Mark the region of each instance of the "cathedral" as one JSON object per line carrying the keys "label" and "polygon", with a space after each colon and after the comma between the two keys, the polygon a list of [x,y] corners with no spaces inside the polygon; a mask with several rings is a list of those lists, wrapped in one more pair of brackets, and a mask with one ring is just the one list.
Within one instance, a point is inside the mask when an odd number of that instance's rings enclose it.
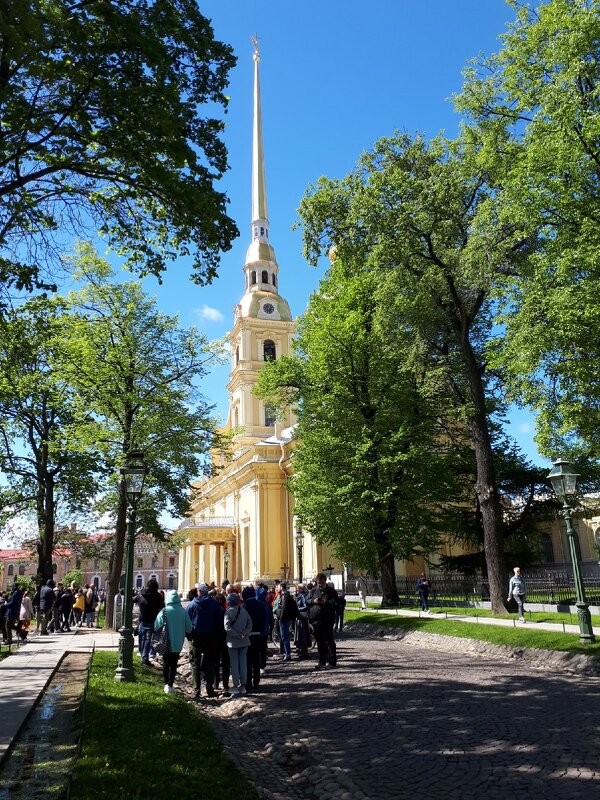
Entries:
{"label": "cathedral", "polygon": [[252,394],[261,368],[265,362],[291,353],[296,324],[292,317],[288,303],[279,292],[279,266],[270,240],[263,146],[258,47],[254,39],[254,85],[251,240],[244,265],[244,294],[234,309],[233,329],[229,334],[231,350],[231,370],[228,384],[229,402],[228,418],[223,430],[232,436],[231,453],[213,478],[194,481],[190,515],[179,528],[182,540],[179,555],[179,589],[186,592],[198,581],[213,580],[218,583],[224,579],[247,582],[262,579],[311,577],[330,561],[326,549],[316,544],[309,533],[305,532],[299,549],[294,514],[294,500],[286,486],[286,480],[291,473],[291,442],[295,416],[289,409],[284,418],[276,419],[271,409]]}

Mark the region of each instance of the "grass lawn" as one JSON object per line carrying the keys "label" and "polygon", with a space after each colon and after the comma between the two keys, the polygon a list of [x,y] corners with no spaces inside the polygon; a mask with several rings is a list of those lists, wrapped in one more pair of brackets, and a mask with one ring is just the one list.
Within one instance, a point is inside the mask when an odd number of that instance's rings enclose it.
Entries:
{"label": "grass lawn", "polygon": [[[499,615],[493,615],[490,609],[450,606],[430,604],[430,608],[433,613],[448,613],[448,615],[463,616],[492,617],[503,619],[516,619],[516,613]],[[531,612],[526,610],[525,617],[529,620],[537,622],[559,623],[578,625],[578,619],[576,614],[556,612]],[[420,606],[416,605],[400,605],[397,610],[420,611]],[[595,615],[591,617],[593,626],[600,628],[600,616]],[[359,603],[347,603],[347,610],[359,609]],[[369,602],[367,607],[375,609],[381,608],[379,603]]]}
{"label": "grass lawn", "polygon": [[258,795],[224,753],[218,740],[205,720],[197,714],[193,705],[180,694],[164,695],[161,672],[135,666],[135,683],[118,683],[113,679],[118,657],[115,653],[95,652],[85,710],[83,749],[74,771],[69,800],[108,800],[175,797],[188,798],[210,791],[211,796],[224,800],[258,800]]}
{"label": "grass lawn", "polygon": [[385,627],[421,630],[425,632],[478,640],[502,645],[584,653],[590,655],[600,655],[600,642],[590,645],[582,645],[577,634],[541,631],[523,626],[517,628],[486,625],[485,623],[476,624],[444,619],[393,616],[385,614],[362,613],[350,611],[345,616],[345,622],[358,621],[362,623],[375,624]]}

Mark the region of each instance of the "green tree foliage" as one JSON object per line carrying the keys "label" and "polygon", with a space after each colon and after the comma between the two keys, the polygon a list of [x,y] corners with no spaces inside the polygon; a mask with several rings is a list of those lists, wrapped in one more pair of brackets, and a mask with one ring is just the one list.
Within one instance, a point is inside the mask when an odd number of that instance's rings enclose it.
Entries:
{"label": "green tree foliage", "polygon": [[537,443],[540,451],[551,458],[568,448],[579,456],[596,456],[600,442],[600,354],[597,332],[600,322],[600,91],[600,3],[596,0],[550,0],[534,10],[527,4],[517,4],[516,20],[502,38],[502,50],[469,66],[458,106],[471,117],[464,134],[481,145],[482,160],[504,189],[496,200],[497,215],[527,230],[537,241],[535,251],[503,297],[505,336],[495,344],[495,364],[506,372],[513,400],[531,405],[538,413]]}
{"label": "green tree foliage", "polygon": [[[548,469],[534,466],[520,452],[515,444],[497,430],[492,428],[493,446],[498,488],[501,499],[504,525],[502,529],[504,568],[509,574],[515,563],[526,567],[539,564],[541,553],[541,524],[555,517],[557,508],[556,500],[549,495],[546,477]],[[481,514],[476,493],[465,494],[465,503],[453,507],[451,519],[447,529],[450,539],[461,544],[466,552],[460,555],[441,556],[440,565],[447,571],[468,574],[487,573],[484,545],[484,533]],[[466,488],[474,485],[475,464],[471,463],[463,477]],[[461,465],[464,470],[464,460]]]}
{"label": "green tree foliage", "polygon": [[341,559],[382,575],[383,605],[398,603],[394,559],[407,559],[435,548],[442,525],[441,500],[451,497],[447,428],[438,401],[439,390],[427,372],[420,349],[412,333],[401,325],[394,304],[394,276],[346,270],[342,258],[337,258],[301,320],[295,344],[296,355],[268,363],[260,373],[259,394],[277,405],[297,404],[299,420],[291,488],[297,500],[296,513],[320,542],[330,544]]}
{"label": "green tree foliage", "polygon": [[392,281],[390,292],[403,312],[400,322],[420,341],[438,377],[451,394],[473,445],[476,467],[475,490],[481,514],[492,606],[497,613],[503,611],[504,589],[502,543],[503,520],[490,427],[490,415],[503,404],[496,375],[489,372],[486,346],[493,323],[493,297],[516,270],[529,244],[519,227],[496,216],[494,199],[499,189],[490,183],[488,172],[481,165],[480,147],[465,139],[452,143],[440,137],[427,144],[422,138],[405,135],[379,141],[371,152],[362,156],[357,169],[341,181],[321,179],[303,201],[299,212],[303,223],[307,258],[313,263],[332,247],[353,274],[368,272]]}
{"label": "green tree foliage", "polygon": [[65,586],[70,586],[71,583],[75,583],[78,587],[82,587],[83,583],[83,573],[81,569],[76,568],[71,570],[64,575],[62,580]]}
{"label": "green tree foliage", "polygon": [[78,406],[73,387],[61,366],[61,344],[64,334],[62,310],[59,304],[43,300],[33,300],[3,319],[0,325],[0,472],[4,479],[0,496],[0,506],[3,521],[31,512],[35,514],[39,534],[35,543],[38,556],[38,571],[44,580],[52,577],[52,559],[58,510],[61,506],[63,514],[76,513],[89,506],[100,471],[96,449],[92,446],[83,451],[73,451],[70,446],[70,432],[78,423]]}
{"label": "green tree foliage", "polygon": [[214,278],[219,250],[228,249],[237,229],[225,212],[227,199],[213,187],[227,168],[225,147],[219,137],[224,123],[201,112],[204,105],[227,107],[227,75],[236,61],[229,46],[215,40],[212,28],[193,0],[0,0],[0,281],[3,286],[31,289],[52,280],[45,268],[63,251],[65,234],[100,231],[117,249],[128,265],[141,273],[160,274],[168,260],[193,252],[195,280],[200,283]]}
{"label": "green tree foliage", "polygon": [[[145,533],[164,538],[165,532],[160,522],[161,513],[182,517],[187,510],[190,481],[202,470],[202,461],[213,441],[215,423],[199,391],[198,382],[215,358],[214,350],[196,329],[181,330],[176,317],[169,317],[159,311],[155,300],[144,293],[138,281],[113,284],[110,266],[88,245],[82,245],[75,258],[76,272],[85,282],[82,289],[68,296],[67,336],[62,348],[71,386],[75,387],[80,418],[93,416],[93,424],[80,428],[82,438],[72,444],[82,452],[96,447],[112,470],[98,509],[110,514],[116,523],[107,581],[109,604],[118,589],[121,574],[126,527],[126,500],[118,472],[129,450],[135,445],[143,450],[150,469],[142,502],[138,510],[138,522]],[[107,619],[113,618],[107,605]]]}

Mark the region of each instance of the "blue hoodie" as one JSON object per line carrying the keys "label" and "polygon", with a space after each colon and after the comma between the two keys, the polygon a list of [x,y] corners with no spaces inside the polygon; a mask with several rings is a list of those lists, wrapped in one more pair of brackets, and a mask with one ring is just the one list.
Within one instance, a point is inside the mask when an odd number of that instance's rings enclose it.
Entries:
{"label": "blue hoodie", "polygon": [[261,636],[269,636],[271,624],[273,623],[273,610],[267,599],[267,589],[260,587],[256,591],[256,599],[264,606],[266,615],[266,622],[264,627],[261,632]]}
{"label": "blue hoodie", "polygon": [[201,594],[192,600],[187,607],[187,613],[191,621],[194,633],[200,636],[205,635],[211,635],[215,636],[223,631],[223,623],[224,611],[220,604],[212,597],[205,594]]}
{"label": "blue hoodie", "polygon": [[177,591],[173,590],[169,590],[166,594],[166,607],[159,612],[154,624],[154,629],[158,630],[162,625],[165,612],[167,616],[167,623],[169,647],[169,651],[173,653],[180,653],[184,644],[185,634],[191,633],[192,629],[192,624],[188,615],[182,605]]}

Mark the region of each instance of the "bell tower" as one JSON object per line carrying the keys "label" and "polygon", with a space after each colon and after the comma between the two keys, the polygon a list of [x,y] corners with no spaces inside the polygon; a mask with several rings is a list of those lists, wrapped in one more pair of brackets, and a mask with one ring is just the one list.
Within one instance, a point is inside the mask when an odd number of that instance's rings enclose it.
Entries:
{"label": "bell tower", "polygon": [[258,373],[265,362],[291,353],[296,324],[292,319],[288,303],[279,293],[279,268],[274,249],[270,242],[263,139],[259,67],[260,55],[257,37],[252,37],[254,68],[253,144],[252,154],[252,206],[251,239],[244,266],[244,295],[234,310],[234,326],[229,336],[231,345],[231,373],[227,387],[229,394],[229,411],[226,429],[235,431],[234,440],[237,445],[248,444],[276,435],[275,426],[288,427],[296,422],[295,416],[288,411],[283,418],[276,420],[273,411],[251,393],[258,380]]}

